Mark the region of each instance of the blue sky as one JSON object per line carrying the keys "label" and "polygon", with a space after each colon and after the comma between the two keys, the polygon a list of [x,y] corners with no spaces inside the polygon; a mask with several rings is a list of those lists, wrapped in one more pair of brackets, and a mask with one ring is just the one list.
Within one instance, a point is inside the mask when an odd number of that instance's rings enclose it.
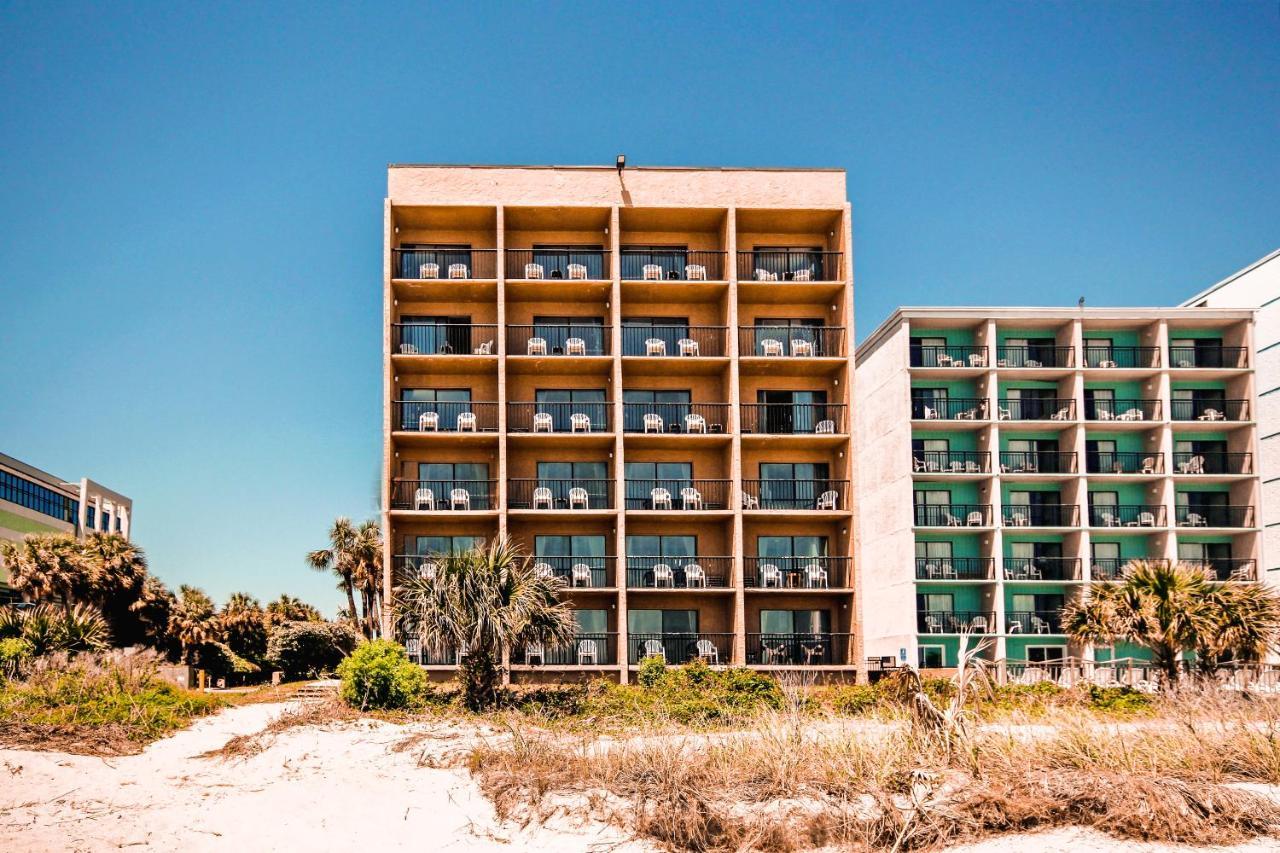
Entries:
{"label": "blue sky", "polygon": [[379,451],[380,213],[388,162],[607,163],[623,151],[631,164],[844,166],[854,207],[858,334],[865,335],[897,304],[1137,304],[1173,304],[1280,245],[1280,60],[1277,3],[955,4],[509,4],[505,5],[151,4],[0,4],[0,450],[65,477],[90,476],[135,498],[136,536],[167,583],[196,582],[220,599],[239,589],[267,598],[290,590],[332,611],[339,600],[330,580],[303,567],[334,515],[374,515]]}

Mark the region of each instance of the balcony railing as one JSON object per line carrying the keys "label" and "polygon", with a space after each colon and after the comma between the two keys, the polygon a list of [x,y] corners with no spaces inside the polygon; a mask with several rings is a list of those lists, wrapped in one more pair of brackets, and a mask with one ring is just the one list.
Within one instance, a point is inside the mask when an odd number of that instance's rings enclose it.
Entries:
{"label": "balcony railing", "polygon": [[1070,581],[1079,580],[1081,576],[1081,560],[1077,558],[1045,557],[1007,557],[1003,561],[1003,573],[1006,580],[1017,581]]}
{"label": "balcony railing", "polygon": [[912,455],[913,471],[928,473],[986,473],[990,471],[990,452],[986,451],[914,451]]}
{"label": "balcony railing", "polygon": [[1095,400],[1090,404],[1086,404],[1085,415],[1087,420],[1100,421],[1146,421],[1161,420],[1161,401],[1157,399],[1115,399],[1113,400]]}
{"label": "balcony railing", "polygon": [[410,660],[422,666],[457,666],[460,661],[460,656],[455,649],[435,650],[416,637],[405,637],[406,653]]}
{"label": "balcony railing", "polygon": [[958,345],[960,346],[911,346],[910,351],[910,367],[988,367],[987,346]]}
{"label": "balcony railing", "polygon": [[1218,581],[1257,581],[1257,569],[1256,560],[1250,559],[1241,559],[1225,558],[1223,559],[1213,559],[1200,563],[1211,577]]}
{"label": "balcony railing", "polygon": [[744,583],[746,587],[766,589],[804,589],[847,588],[851,586],[849,569],[851,561],[849,557],[815,556],[746,556],[744,560]]}
{"label": "balcony railing", "polygon": [[586,433],[611,431],[613,403],[605,402],[508,402],[508,430],[512,432],[541,433]]}
{"label": "balcony railing", "polygon": [[611,509],[613,505],[613,491],[614,481],[610,479],[562,479],[523,478],[509,480],[508,500],[511,509],[594,510]]}
{"label": "balcony railing", "polygon": [[624,432],[639,433],[701,434],[724,433],[728,431],[730,405],[723,403],[680,403],[644,402],[644,403],[623,403]]}
{"label": "balcony railing", "polygon": [[626,558],[628,588],[639,589],[685,589],[724,588],[728,586],[734,558],[726,556],[686,556],[648,557],[630,556]]}
{"label": "balcony railing", "polygon": [[635,665],[650,657],[661,657],[669,664],[684,664],[699,658],[712,665],[726,665],[730,663],[733,633],[652,633],[648,634],[630,634],[628,638],[629,663]]}
{"label": "balcony railing", "polygon": [[542,575],[563,579],[566,588],[611,588],[615,586],[615,572],[616,558],[612,556],[553,556],[539,555],[531,558],[536,571]]}
{"label": "balcony railing", "polygon": [[952,527],[979,526],[990,526],[992,517],[992,509],[990,505],[969,504],[917,504],[915,508],[915,526]]}
{"label": "balcony railing", "polygon": [[1206,452],[1175,452],[1173,456],[1175,472],[1179,474],[1205,475],[1228,474],[1252,474],[1252,453]]}
{"label": "balcony railing", "polygon": [[746,662],[750,665],[773,666],[835,666],[848,664],[850,633],[749,633],[746,637]]}
{"label": "balcony railing", "polygon": [[1076,416],[1074,399],[1064,398],[1004,398],[999,400],[999,419],[1003,421],[1039,420],[1072,421]]}
{"label": "balcony railing", "polygon": [[989,417],[987,400],[978,398],[949,398],[919,399],[912,399],[912,418],[919,420],[985,420]]}
{"label": "balcony railing", "polygon": [[915,561],[916,578],[920,580],[937,581],[964,580],[994,580],[995,558],[969,557],[941,557],[937,558],[917,557]]}
{"label": "balcony railing", "polygon": [[996,630],[995,611],[917,611],[917,631],[922,634],[956,634],[964,632],[975,633],[991,633]]}
{"label": "balcony railing", "polygon": [[609,252],[601,250],[544,250],[506,249],[505,275],[508,280],[558,279],[599,281],[611,279]]}
{"label": "balcony railing", "polygon": [[1164,456],[1161,452],[1110,451],[1086,452],[1086,463],[1087,473],[1094,474],[1164,474]]}
{"label": "balcony railing", "polygon": [[1177,421],[1246,421],[1250,418],[1249,401],[1244,399],[1216,400],[1199,400],[1173,399],[1171,403],[1171,419]]}
{"label": "balcony railing", "polygon": [[1254,526],[1254,507],[1249,505],[1201,506],[1177,505],[1176,510],[1176,524],[1180,527],[1242,528]]}
{"label": "balcony railing", "polygon": [[1003,507],[1002,522],[1004,526],[1022,527],[1026,526],[1039,527],[1077,526],[1079,522],[1078,506],[1074,504],[1040,504],[1038,505],[1007,505]]}
{"label": "balcony railing", "polygon": [[846,354],[845,343],[847,337],[845,328],[836,326],[811,326],[803,325],[775,326],[758,325],[739,327],[739,354],[744,357],[842,357]]}
{"label": "balcony railing", "polygon": [[1159,347],[1107,346],[1090,346],[1086,344],[1084,348],[1084,366],[1088,368],[1125,369],[1155,368],[1159,366]]}
{"label": "balcony railing", "polygon": [[394,276],[400,279],[428,280],[435,279],[496,279],[496,249],[392,249]]}
{"label": "balcony railing", "polygon": [[568,645],[557,647],[542,643],[532,643],[518,644],[510,650],[511,664],[527,666],[603,666],[616,664],[617,632],[579,633]]}
{"label": "balcony railing", "polygon": [[1051,473],[1066,474],[1075,473],[1077,469],[1077,457],[1074,451],[1007,451],[1000,452],[1001,472],[1006,473]]}
{"label": "balcony railing", "polygon": [[689,479],[677,478],[655,479],[628,479],[626,479],[626,510],[721,510],[729,508],[728,499],[731,481],[727,479]]}
{"label": "balcony railing", "polygon": [[492,479],[478,480],[436,479],[432,480],[397,480],[392,484],[391,507],[395,509],[405,509],[423,511],[458,511],[495,509],[497,505],[497,481]]}
{"label": "balcony railing", "polygon": [[1006,612],[1006,633],[1035,635],[1062,634],[1061,617],[1060,611],[1034,611],[1018,612]]}
{"label": "balcony railing", "polygon": [[741,404],[740,411],[743,432],[757,434],[843,434],[847,431],[846,420],[846,406],[842,404],[821,404],[791,403],[763,404]]}
{"label": "balcony railing", "polygon": [[1069,346],[998,346],[997,351],[997,368],[1074,368],[1075,354],[1074,348]]}
{"label": "balcony railing", "polygon": [[798,479],[794,480],[772,479],[743,480],[743,492],[742,503],[744,509],[779,510],[824,510],[841,511],[849,509],[849,481],[825,479]]}
{"label": "balcony railing", "polygon": [[497,326],[492,324],[466,324],[431,323],[427,324],[392,324],[392,342],[393,352],[406,355],[420,354],[427,355],[495,355]]}
{"label": "balcony railing", "polygon": [[781,249],[773,250],[738,251],[738,278],[742,281],[779,282],[831,281],[842,281],[841,262],[842,253],[817,251],[802,249]]}
{"label": "balcony railing", "polygon": [[1242,347],[1210,346],[1170,346],[1170,367],[1175,368],[1243,368],[1248,367],[1247,349]]}
{"label": "balcony railing", "polygon": [[507,330],[507,350],[509,355],[518,356],[528,355],[533,356],[605,356],[610,354],[611,333],[608,327],[598,324],[537,324],[533,325],[508,325]]}
{"label": "balcony railing", "polygon": [[498,430],[498,402],[457,401],[393,401],[393,429],[398,431],[419,432],[490,432]]}
{"label": "balcony railing", "polygon": [[716,326],[664,325],[630,325],[624,320],[622,328],[622,355],[627,356],[668,357],[723,357],[726,353],[727,327]]}
{"label": "balcony railing", "polygon": [[1124,568],[1132,560],[1129,558],[1095,558],[1090,561],[1091,576],[1093,580],[1115,581],[1119,578]]}
{"label": "balcony railing", "polygon": [[665,250],[640,250],[623,248],[621,252],[621,279],[626,280],[678,281],[704,280],[725,281],[725,251],[675,249]]}

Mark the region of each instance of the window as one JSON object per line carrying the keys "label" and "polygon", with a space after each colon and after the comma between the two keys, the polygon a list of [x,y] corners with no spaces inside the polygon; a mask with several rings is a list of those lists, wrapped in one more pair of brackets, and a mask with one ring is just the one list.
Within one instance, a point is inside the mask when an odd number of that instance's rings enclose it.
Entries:
{"label": "window", "polygon": [[417,468],[417,474],[419,482],[415,488],[430,488],[438,501],[447,501],[453,488],[464,488],[470,496],[470,509],[490,509],[489,467],[487,463],[459,463],[419,462]]}
{"label": "window", "polygon": [[930,417],[950,417],[947,404],[949,397],[949,392],[947,388],[937,388],[913,387],[911,391],[912,403],[912,419],[926,419],[926,407],[934,412]]}
{"label": "window", "polygon": [[946,541],[916,541],[915,546],[916,558],[943,564],[951,562],[953,554],[953,543]]}
{"label": "window", "polygon": [[1044,526],[1056,526],[1065,524],[1068,519],[1064,517],[1060,493],[1056,491],[1011,491],[1007,502],[1009,517],[1016,523],[1019,515],[1031,525]]}
{"label": "window", "polygon": [[1172,390],[1172,418],[1176,420],[1189,420],[1199,418],[1208,409],[1213,409],[1220,413],[1226,413],[1226,397],[1224,389],[1195,389],[1177,388]]}
{"label": "window", "polygon": [[66,523],[76,524],[78,518],[79,502],[52,489],[7,471],[0,471],[0,500],[4,500],[41,513]]}
{"label": "window", "polygon": [[826,634],[830,632],[830,613],[826,610],[760,610],[760,629],[762,634]]}
{"label": "window", "polygon": [[605,389],[535,389],[536,412],[550,414],[556,431],[570,431],[572,415],[580,413],[589,416],[592,431],[604,431],[608,423],[606,393]]}
{"label": "window", "polygon": [[1046,420],[1058,411],[1057,388],[1007,388],[1004,394],[1006,405],[1014,419]]}
{"label": "window", "polygon": [[1062,646],[1026,646],[1027,661],[1033,663],[1061,662],[1065,656],[1065,648]]}
{"label": "window", "polygon": [[1223,343],[1221,338],[1170,338],[1170,360],[1173,367],[1223,367]]}
{"label": "window", "polygon": [[822,562],[828,555],[828,539],[824,536],[758,536],[756,545],[757,565],[772,564],[784,572],[802,571],[804,567],[816,559]]}
{"label": "window", "polygon": [[591,587],[606,587],[606,541],[604,535],[536,535],[534,541],[535,562],[540,561],[549,563],[556,572],[567,574],[575,564],[585,564],[591,569],[592,575]]}
{"label": "window", "polygon": [[827,396],[825,391],[759,390],[757,394],[757,404],[761,407],[756,410],[757,423],[750,425],[752,431],[776,434],[813,433],[818,422],[827,418],[826,408]]}
{"label": "window", "polygon": [[1083,340],[1086,367],[1096,367],[1106,360],[1114,363],[1113,340],[1109,338],[1095,338]]}
{"label": "window", "polygon": [[566,244],[543,244],[534,246],[532,252],[533,262],[542,266],[548,278],[568,278],[568,265],[577,264],[587,267],[586,278],[592,280],[599,280],[609,278],[604,273],[604,259],[603,246],[599,244],[572,245]]}
{"label": "window", "polygon": [[638,280],[643,278],[645,265],[658,265],[661,269],[661,279],[683,279],[689,254],[688,245],[622,245],[622,268],[621,277],[625,279]]}
{"label": "window", "polygon": [[945,647],[940,645],[920,645],[918,648],[918,663],[920,669],[937,669],[946,667],[945,658]]}
{"label": "window", "polygon": [[405,315],[401,319],[402,326],[399,330],[401,347],[410,345],[419,353],[449,353],[468,354],[472,352],[471,331],[471,317],[467,315],[450,316],[440,315]]}
{"label": "window", "polygon": [[635,389],[623,391],[624,407],[624,431],[641,432],[644,428],[644,415],[649,414],[656,414],[661,418],[664,429],[674,425],[678,428],[683,425],[685,416],[691,412],[691,390],[654,390]]}
{"label": "window", "polygon": [[947,339],[943,337],[912,337],[909,342],[911,362],[911,366],[924,367],[938,367],[938,355],[947,354]]}
{"label": "window", "polygon": [[1220,561],[1229,561],[1232,557],[1232,548],[1230,543],[1179,542],[1177,546],[1178,559],[1186,562],[1210,564]]}
{"label": "window", "polygon": [[1114,389],[1090,389],[1086,388],[1084,392],[1084,401],[1087,418],[1096,420],[1113,418],[1117,414]]}
{"label": "window", "polygon": [[406,536],[406,543],[407,553],[423,556],[431,556],[444,557],[462,554],[475,548],[483,547],[485,538],[476,536]]}
{"label": "window", "polygon": [[954,611],[954,596],[949,593],[926,593],[917,595],[917,606],[921,611],[929,613],[950,613]]}
{"label": "window", "polygon": [[574,615],[580,635],[603,635],[608,633],[608,624],[607,611],[599,609],[574,610]]}
{"label": "window", "polygon": [[680,490],[692,486],[692,462],[626,462],[624,468],[625,472],[627,505],[627,509],[653,509],[652,492],[655,488],[666,489],[672,498],[674,506],[679,506]]}
{"label": "window", "polygon": [[437,264],[439,277],[444,278],[448,275],[449,266],[453,264],[463,264],[468,268],[468,278],[474,275],[473,270],[471,246],[466,244],[403,243],[399,253],[400,269],[398,278],[415,279],[420,277],[422,264]]}
{"label": "window", "polygon": [[628,630],[630,634],[649,635],[676,634],[698,634],[698,610],[653,610],[633,609],[628,611]]}
{"label": "window", "polygon": [[823,355],[823,337],[821,333],[822,319],[790,318],[757,318],[754,325],[754,355],[763,355],[764,351],[762,342],[767,339],[773,339],[781,342],[786,353],[795,356],[793,342],[798,341],[806,342],[814,355]]}
{"label": "window", "polygon": [[600,355],[604,353],[604,336],[606,332],[602,317],[546,316],[534,316],[533,336],[545,340],[550,353],[564,353],[566,349],[566,341],[570,338],[578,338],[584,340],[587,355]]}
{"label": "window", "polygon": [[426,413],[433,413],[439,416],[439,430],[455,430],[459,414],[472,411],[470,389],[419,389],[407,388],[402,390],[401,423],[401,430],[418,430],[421,416]]}
{"label": "window", "polygon": [[664,342],[666,355],[677,355],[679,352],[678,341],[689,337],[689,317],[634,317],[622,319],[623,355],[632,356],[643,356],[647,354],[646,340],[656,339]]}
{"label": "window", "polygon": [[941,489],[930,489],[928,490],[915,490],[914,495],[914,501],[916,524],[921,525],[936,526],[948,524],[948,516],[952,515],[951,494],[949,490]]}
{"label": "window", "polygon": [[537,463],[537,486],[550,489],[556,505],[567,506],[570,489],[577,487],[585,489],[589,497],[589,506],[594,508],[608,506],[608,494],[612,484],[608,479],[608,464],[604,462],[583,461],[573,462],[540,462]]}
{"label": "window", "polygon": [[793,508],[810,509],[815,506],[819,495],[830,488],[828,463],[763,463],[759,463],[761,509]]}
{"label": "window", "polygon": [[999,357],[1011,367],[1042,366],[1056,366],[1056,340],[1051,337],[1039,337],[1035,338],[1007,338],[1000,349],[1002,355]]}

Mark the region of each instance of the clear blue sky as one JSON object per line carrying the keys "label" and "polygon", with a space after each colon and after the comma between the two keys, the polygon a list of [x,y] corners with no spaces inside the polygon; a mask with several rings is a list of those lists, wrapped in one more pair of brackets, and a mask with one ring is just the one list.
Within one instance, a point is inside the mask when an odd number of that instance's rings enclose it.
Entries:
{"label": "clear blue sky", "polygon": [[1280,37],[1276,1],[1262,3],[902,4],[781,5],[485,4],[328,7],[324,4],[0,4],[0,449],[67,478],[88,475],[135,498],[136,536],[167,583],[196,582],[220,599],[241,588],[266,599],[287,589],[332,611],[339,601],[331,582],[302,565],[334,515],[374,515],[379,452],[381,208],[388,162],[607,163],[624,151],[632,164],[844,166],[855,214],[858,333],[865,336],[895,305],[936,303],[1173,304],[1280,245]]}

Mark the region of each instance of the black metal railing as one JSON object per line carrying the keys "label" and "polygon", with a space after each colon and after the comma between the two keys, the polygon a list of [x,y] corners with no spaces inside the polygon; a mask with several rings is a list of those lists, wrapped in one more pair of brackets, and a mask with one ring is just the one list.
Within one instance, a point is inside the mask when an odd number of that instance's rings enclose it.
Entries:
{"label": "black metal railing", "polygon": [[1075,419],[1075,400],[1068,398],[1001,398],[998,403],[1000,420],[1047,420],[1070,421]]}
{"label": "black metal railing", "polygon": [[392,324],[392,347],[394,353],[407,355],[422,354],[467,355],[471,354],[496,355],[496,342],[497,326],[492,324],[421,323],[417,324]]}
{"label": "black metal railing", "polygon": [[507,353],[514,356],[538,356],[557,355],[602,356],[610,354],[611,333],[607,326],[596,324],[538,324],[534,325],[508,325],[507,330]]}
{"label": "black metal railing", "polygon": [[1212,578],[1218,581],[1257,581],[1257,567],[1256,560],[1250,559],[1221,558],[1198,562]]}
{"label": "black metal railing", "polygon": [[739,327],[739,355],[746,357],[843,357],[846,353],[845,343],[847,336],[845,327],[796,325],[778,326],[757,325]]}
{"label": "black metal railing", "polygon": [[405,642],[407,656],[412,661],[421,666],[458,666],[461,657],[455,649],[449,648],[438,650],[423,642],[419,637],[406,637]]}
{"label": "black metal railing", "polygon": [[1058,634],[1062,633],[1061,619],[1061,612],[1056,610],[1022,611],[1006,612],[1006,632],[1010,634],[1018,633],[1032,635]]}
{"label": "black metal railing", "polygon": [[985,367],[989,365],[986,346],[959,345],[953,346],[910,346],[910,367]]}
{"label": "black metal railing", "polygon": [[1249,505],[1215,505],[1209,506],[1177,505],[1175,515],[1177,527],[1241,528],[1254,526],[1254,507]]}
{"label": "black metal railing", "polygon": [[742,481],[743,494],[742,503],[744,509],[781,510],[849,510],[849,481],[828,479],[796,479],[792,480],[774,479],[754,479]]}
{"label": "black metal railing", "polygon": [[961,451],[957,450],[939,451],[913,451],[912,456],[913,471],[932,473],[986,473],[990,471],[990,451]]}
{"label": "black metal railing", "polygon": [[505,274],[507,279],[518,280],[557,279],[599,281],[611,279],[609,252],[601,250],[547,250],[507,249],[506,253]]}
{"label": "black metal railing", "polygon": [[992,633],[996,631],[995,611],[917,611],[917,633],[926,634]]}
{"label": "black metal railing", "polygon": [[554,556],[538,555],[530,558],[537,573],[562,579],[566,588],[611,588],[615,586],[615,572],[616,558],[612,556]]}
{"label": "black metal railing", "polygon": [[813,633],[747,633],[746,638],[746,661],[748,665],[771,666],[837,666],[848,664],[850,633],[817,632]]}
{"label": "black metal railing", "polygon": [[728,586],[734,558],[726,556],[665,556],[661,557],[627,556],[626,561],[627,588],[643,589],[666,588],[681,589],[724,588]]}
{"label": "black metal railing", "polygon": [[1241,347],[1211,346],[1170,346],[1170,366],[1174,368],[1248,368],[1247,348]]}
{"label": "black metal railing", "polygon": [[609,432],[611,428],[613,404],[609,402],[508,402],[508,430],[512,432],[557,432],[564,433]]}
{"label": "black metal railing", "polygon": [[1252,454],[1245,452],[1210,452],[1174,452],[1173,457],[1175,472],[1181,474],[1252,474]]}
{"label": "black metal railing", "polygon": [[841,263],[842,253],[818,251],[803,249],[780,249],[772,250],[738,251],[738,278],[742,281],[796,282],[809,281],[838,281],[842,280]]}
{"label": "black metal railing", "polygon": [[613,508],[614,481],[610,479],[566,479],[521,478],[509,480],[508,501],[511,509],[598,510]]}
{"label": "black metal railing", "polygon": [[409,578],[420,576],[432,566],[438,565],[441,561],[448,558],[443,556],[427,554],[401,554],[393,556],[393,567],[395,574],[396,582],[400,583]]}
{"label": "black metal railing", "polygon": [[496,432],[498,425],[498,402],[458,401],[393,401],[393,429],[399,431],[422,432]]}
{"label": "black metal railing", "polygon": [[628,478],[625,483],[626,495],[626,510],[721,510],[729,508],[730,479],[688,479],[680,478],[634,479]]}
{"label": "black metal railing", "polygon": [[1070,581],[1079,580],[1081,576],[1081,560],[1077,558],[1047,557],[1016,557],[1006,556],[1003,560],[1003,572],[1005,580],[1018,581]]}
{"label": "black metal railing", "polygon": [[1092,580],[1114,581],[1120,577],[1126,565],[1131,562],[1131,558],[1095,558],[1090,561],[1091,576]]}
{"label": "black metal railing", "polygon": [[497,507],[497,481],[492,479],[477,480],[445,479],[425,480],[395,480],[392,485],[391,508],[429,511],[489,510]]}
{"label": "black metal railing", "polygon": [[716,281],[725,281],[725,252],[710,250],[665,249],[643,250],[622,248],[621,253],[621,279],[626,280],[683,281],[699,280]]}
{"label": "black metal railing", "polygon": [[1149,368],[1159,367],[1159,347],[1111,346],[1091,346],[1086,343],[1084,347],[1084,366],[1088,368],[1122,369]]}
{"label": "black metal railing", "polygon": [[1095,451],[1086,453],[1086,473],[1097,474],[1164,474],[1164,455],[1159,452],[1131,451]]}
{"label": "black metal railing", "polygon": [[1079,515],[1079,507],[1074,504],[1043,504],[1029,505],[1005,505],[1002,511],[1002,522],[1004,526],[1020,527],[1025,526],[1046,526],[1053,527],[1078,525]]}
{"label": "black metal railing", "polygon": [[1161,401],[1157,399],[1122,399],[1100,400],[1096,399],[1085,405],[1085,416],[1087,420],[1100,421],[1146,421],[1161,420]]}
{"label": "black metal railing", "polygon": [[821,556],[745,556],[744,561],[744,583],[746,587],[766,589],[832,589],[847,588],[851,586],[850,571],[851,558],[847,557]]}
{"label": "black metal railing", "polygon": [[985,420],[989,417],[987,400],[978,398],[960,398],[949,397],[928,399],[912,398],[912,418],[919,420]]}
{"label": "black metal railing", "polygon": [[955,527],[974,526],[987,526],[991,524],[992,516],[992,509],[990,505],[974,504],[917,504],[914,508],[915,526]]}
{"label": "black metal railing", "polygon": [[915,561],[916,578],[920,580],[936,580],[940,581],[957,580],[990,580],[994,578],[995,558],[971,557],[917,557]]}
{"label": "black metal railing", "polygon": [[726,353],[727,327],[717,326],[670,325],[631,325],[624,320],[622,328],[622,355],[627,356],[672,357],[723,357]]}
{"label": "black metal railing", "polygon": [[1075,357],[1075,348],[1068,346],[997,346],[997,366],[1001,368],[1067,368],[1074,367]]}
{"label": "black metal railing", "polygon": [[526,666],[602,666],[616,664],[617,632],[600,633],[578,633],[568,645],[558,646],[537,642],[518,644],[509,651],[511,664]]}
{"label": "black metal railing", "polygon": [[1073,451],[1005,451],[1000,452],[1001,471],[1005,473],[1075,473],[1077,469],[1077,454]]}
{"label": "black metal railing", "polygon": [[1198,420],[1203,421],[1245,421],[1249,419],[1249,410],[1248,399],[1215,399],[1199,400],[1173,399],[1171,403],[1171,420],[1182,421]]}
{"label": "black metal railing", "polygon": [[650,657],[661,657],[669,664],[682,664],[698,659],[714,665],[726,665],[730,663],[733,633],[700,633],[670,633],[630,634],[628,638],[629,663],[635,665]]}
{"label": "black metal railing", "polygon": [[493,249],[398,249],[392,249],[394,276],[400,279],[428,280],[433,279],[495,279],[497,250]]}
{"label": "black metal railing", "polygon": [[682,403],[644,402],[644,403],[623,403],[623,432],[642,433],[723,433],[728,431],[730,405],[725,403]]}
{"label": "black metal railing", "polygon": [[847,431],[846,420],[847,407],[843,404],[773,403],[741,404],[740,411],[742,433],[781,434],[842,434]]}

